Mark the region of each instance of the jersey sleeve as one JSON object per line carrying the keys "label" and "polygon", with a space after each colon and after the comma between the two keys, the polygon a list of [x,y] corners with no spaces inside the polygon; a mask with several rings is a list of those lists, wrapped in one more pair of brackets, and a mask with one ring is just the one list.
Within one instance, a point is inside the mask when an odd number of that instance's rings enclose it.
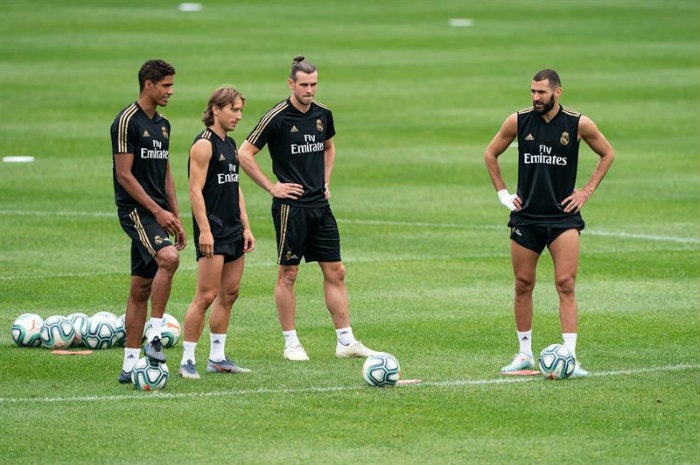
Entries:
{"label": "jersey sleeve", "polygon": [[276,124],[274,119],[262,118],[248,136],[247,140],[261,151],[271,138],[274,138],[275,128]]}
{"label": "jersey sleeve", "polygon": [[336,134],[334,126],[334,122],[332,113],[330,110],[328,113],[328,118],[326,132],[326,139],[328,139],[332,138]]}
{"label": "jersey sleeve", "polygon": [[127,111],[123,112],[116,118],[111,127],[112,150],[113,154],[125,153],[129,153],[133,154],[135,149],[135,141],[138,137],[136,128],[133,122],[133,113]]}

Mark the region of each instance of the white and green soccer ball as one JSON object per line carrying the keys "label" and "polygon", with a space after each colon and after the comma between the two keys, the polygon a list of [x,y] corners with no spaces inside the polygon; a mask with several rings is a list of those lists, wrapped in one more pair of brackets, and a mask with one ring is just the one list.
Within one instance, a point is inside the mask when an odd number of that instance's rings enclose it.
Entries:
{"label": "white and green soccer ball", "polygon": [[30,313],[23,313],[14,321],[11,330],[12,339],[19,347],[38,347],[41,345],[40,332],[43,325],[43,320],[38,314]]}
{"label": "white and green soccer ball", "polygon": [[126,340],[125,318],[127,317],[123,313],[117,320],[115,327],[115,335],[114,342],[113,346],[117,347],[121,347],[125,346]]}
{"label": "white and green soccer ball", "polygon": [[367,384],[374,387],[385,387],[394,386],[400,378],[401,372],[398,360],[392,355],[388,353],[381,353],[368,357],[363,364],[362,369],[362,375]]}
{"label": "white and green soccer ball", "polygon": [[545,379],[559,380],[568,378],[574,371],[576,364],[575,358],[567,348],[560,344],[551,344],[541,351],[538,361],[540,371]]}
{"label": "white and green soccer ball", "polygon": [[164,347],[169,348],[175,346],[181,337],[181,326],[177,319],[172,314],[164,313],[163,318],[161,332],[161,340]]}
{"label": "white and green soccer ball", "polygon": [[159,362],[150,360],[148,357],[142,357],[133,368],[131,376],[132,382],[137,389],[151,391],[164,389],[167,384],[169,376],[169,370],[166,363]]}
{"label": "white and green soccer ball", "polygon": [[105,317],[109,319],[116,325],[119,317],[114,313],[110,311],[98,311],[92,316]]}
{"label": "white and green soccer ball", "polygon": [[41,343],[45,348],[52,349],[66,349],[73,343],[75,336],[75,330],[72,324],[67,317],[60,315],[54,315],[44,319],[40,334]]}
{"label": "white and green soccer ball", "polygon": [[75,334],[71,347],[78,347],[83,346],[82,334],[87,323],[89,318],[87,314],[80,312],[75,312],[67,316],[68,320],[70,321],[74,328]]}
{"label": "white and green soccer ball", "polygon": [[[176,345],[181,336],[181,326],[177,319],[172,314],[164,313],[162,320],[160,339],[164,348],[170,348]],[[151,339],[150,335],[151,325],[150,321],[145,324],[143,339],[141,340],[145,342]]]}
{"label": "white and green soccer ball", "polygon": [[81,334],[83,343],[87,348],[95,350],[107,349],[111,348],[114,344],[116,330],[113,320],[107,316],[95,314],[88,319]]}

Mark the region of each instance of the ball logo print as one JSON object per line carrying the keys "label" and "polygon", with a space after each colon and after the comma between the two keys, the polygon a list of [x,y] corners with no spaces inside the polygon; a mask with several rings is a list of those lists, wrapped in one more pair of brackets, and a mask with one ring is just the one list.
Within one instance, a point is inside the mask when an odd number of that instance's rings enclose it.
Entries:
{"label": "ball logo print", "polygon": [[362,367],[362,375],[367,384],[374,387],[387,387],[396,385],[401,375],[399,362],[393,355],[386,353],[381,353],[368,357],[365,361]]}
{"label": "ball logo print", "polygon": [[574,371],[576,364],[576,360],[568,349],[560,344],[551,344],[541,351],[539,358],[538,363],[542,376],[546,379],[560,380],[568,378]]}

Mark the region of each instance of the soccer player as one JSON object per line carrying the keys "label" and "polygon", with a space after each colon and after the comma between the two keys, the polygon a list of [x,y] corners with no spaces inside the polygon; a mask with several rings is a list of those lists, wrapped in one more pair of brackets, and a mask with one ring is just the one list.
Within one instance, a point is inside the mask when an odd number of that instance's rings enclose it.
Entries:
{"label": "soccer player", "polygon": [[[284,358],[295,361],[305,361],[309,358],[297,335],[295,327],[296,300],[294,287],[302,257],[308,262],[317,261],[323,274],[325,301],[333,322],[337,335],[336,353],[337,357],[367,357],[375,353],[356,340],[350,325],[347,290],[345,284],[345,268],[341,260],[339,231],[329,203],[331,177],[336,151],[333,139],[335,132],[332,111],[314,100],[318,79],[318,69],[301,55],[294,59],[287,83],[291,92],[289,97],[275,105],[263,116],[244,142],[239,152],[241,167],[255,182],[272,196],[272,214],[276,232],[278,273],[274,296],[285,342]],[[267,144],[277,182],[272,182],[263,172],[254,157]]]}
{"label": "soccer player", "polygon": [[211,306],[212,310],[209,319],[210,337],[210,354],[207,364],[207,371],[218,373],[248,373],[252,371],[239,366],[225,355],[225,345],[232,307],[238,296],[245,260],[245,254],[254,250],[255,239],[249,226],[244,197],[239,184],[239,166],[235,141],[227,134],[233,131],[242,117],[245,99],[239,91],[229,86],[223,86],[213,91],[202,117],[206,129],[196,136],[190,150],[188,167],[189,193],[192,208],[194,237],[198,267],[197,284],[194,298],[186,312],[184,321],[183,354],[178,374],[183,378],[200,379],[196,369],[195,348],[203,330],[206,310]]}
{"label": "soccer player", "polygon": [[[614,159],[614,151],[606,138],[591,119],[559,103],[562,91],[559,73],[549,68],[536,73],[531,84],[532,106],[508,116],[485,151],[484,160],[501,203],[511,211],[508,225],[511,229],[511,257],[515,281],[514,310],[519,349],[510,364],[502,368],[502,373],[530,369],[535,367],[532,351],[532,336],[533,294],[538,260],[545,247],[549,249],[554,265],[555,285],[559,298],[559,310],[564,346],[576,357],[578,318],[575,285],[579,259],[579,236],[585,225],[580,212],[606,174]],[[516,194],[509,194],[502,176],[498,159],[516,137],[518,145],[518,181]],[[581,188],[575,188],[580,142],[581,138],[600,158],[588,182]],[[588,373],[578,363],[572,377],[585,377]]]}
{"label": "soccer player", "polygon": [[[163,60],[151,60],[144,63],[138,73],[140,92],[138,100],[119,112],[111,127],[115,200],[122,228],[131,239],[131,279],[129,295],[126,306],[126,343],[120,383],[129,383],[132,369],[140,356],[140,347],[148,311],[148,301],[151,301],[151,326],[144,351],[146,356],[157,362],[165,362],[165,356],[160,338],[163,316],[170,294],[173,276],[179,265],[179,252],[186,246],[186,237],[181,221],[174,182],[169,163],[169,141],[171,129],[169,121],[157,111],[157,106],[166,106],[173,93],[175,68]],[[174,243],[170,240],[169,235],[174,236]]]}

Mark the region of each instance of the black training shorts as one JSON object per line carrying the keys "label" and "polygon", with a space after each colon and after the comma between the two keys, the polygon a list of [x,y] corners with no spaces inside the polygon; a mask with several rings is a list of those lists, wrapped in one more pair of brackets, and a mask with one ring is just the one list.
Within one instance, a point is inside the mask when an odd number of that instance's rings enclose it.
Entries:
{"label": "black training shorts", "polygon": [[[243,239],[239,239],[231,242],[223,243],[218,243],[215,238],[214,243],[214,255],[224,255],[224,264],[239,258],[244,254],[243,245]],[[204,256],[200,251],[198,241],[195,241],[196,257],[197,261]]]}
{"label": "black training shorts", "polygon": [[278,250],[277,263],[281,265],[298,265],[303,257],[308,262],[316,261],[321,262],[337,262],[341,260],[340,251],[340,240],[338,228],[336,221],[329,205],[318,207],[301,207],[284,204],[280,202],[273,202],[271,211],[276,232]]}
{"label": "black training shorts", "polygon": [[118,214],[121,226],[132,241],[131,248],[131,275],[149,278],[154,278],[158,268],[155,256],[161,248],[173,245],[164,229],[160,225],[152,214],[146,210],[137,208],[118,208]]}
{"label": "black training shorts", "polygon": [[577,227],[556,225],[557,226],[535,225],[519,225],[511,227],[510,239],[522,246],[539,254],[563,233],[570,229],[576,229],[580,232],[581,228]]}

